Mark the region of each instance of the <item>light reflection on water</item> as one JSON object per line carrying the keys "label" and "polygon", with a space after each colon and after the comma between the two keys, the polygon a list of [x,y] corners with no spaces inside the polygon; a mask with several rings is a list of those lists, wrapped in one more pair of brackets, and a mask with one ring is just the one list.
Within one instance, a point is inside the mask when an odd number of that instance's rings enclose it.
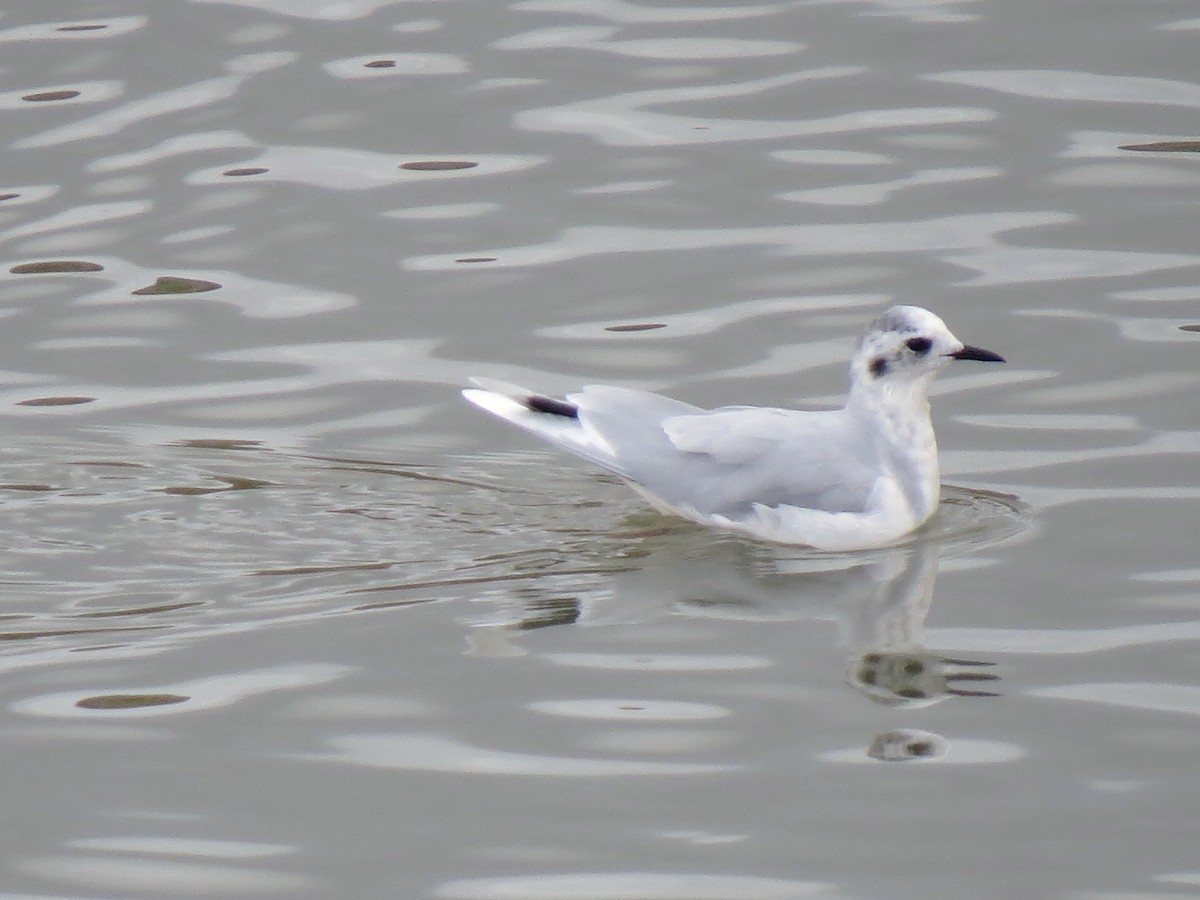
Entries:
{"label": "light reflection on water", "polygon": [[538,900],[584,900],[617,900],[632,896],[654,900],[724,900],[730,896],[749,900],[789,900],[793,898],[828,895],[830,884],[749,876],[734,876],[678,874],[648,871],[643,872],[604,872],[453,881],[440,887],[436,896],[461,900],[488,900],[517,896]]}
{"label": "light reflection on water", "polygon": [[[7,808],[22,826],[0,857],[6,888],[29,895],[608,897],[960,896],[964,882],[1008,895],[1150,890],[1194,882],[1192,766],[1196,701],[1188,650],[1197,633],[1195,350],[1194,73],[1183,64],[1195,22],[1153,5],[1099,5],[1079,22],[985,2],[649,6],[618,0],[527,0],[507,5],[196,1],[133,14],[54,3],[9,9],[2,23],[6,168],[0,188],[0,410],[7,436],[0,457],[0,663]],[[1013,361],[1006,371],[946,378],[933,400],[948,488],[938,520],[902,548],[845,557],[755,546],[648,514],[617,485],[502,435],[458,405],[457,387],[480,371],[550,390],[591,380],[638,385],[705,403],[836,403],[852,336],[872,309],[897,301],[926,304]]]}

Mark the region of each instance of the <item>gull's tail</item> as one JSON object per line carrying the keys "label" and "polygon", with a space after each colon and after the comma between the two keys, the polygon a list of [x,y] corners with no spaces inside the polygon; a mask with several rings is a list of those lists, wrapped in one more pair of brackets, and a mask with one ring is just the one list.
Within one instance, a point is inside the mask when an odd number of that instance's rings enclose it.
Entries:
{"label": "gull's tail", "polygon": [[509,383],[488,378],[474,377],[469,379],[476,387],[461,391],[464,398],[479,408],[618,474],[622,474],[613,447],[580,416],[579,406],[572,401],[549,397]]}

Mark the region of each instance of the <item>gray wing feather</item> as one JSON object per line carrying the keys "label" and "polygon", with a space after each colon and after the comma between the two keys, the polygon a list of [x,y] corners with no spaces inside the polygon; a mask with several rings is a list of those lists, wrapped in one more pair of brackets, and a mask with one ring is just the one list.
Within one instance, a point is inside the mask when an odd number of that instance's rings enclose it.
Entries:
{"label": "gray wing feather", "polygon": [[609,386],[588,386],[566,398],[579,409],[577,417],[556,415],[528,407],[528,390],[487,379],[475,379],[479,387],[462,392],[472,403],[604,468],[637,485],[672,508],[734,519],[751,515],[759,505],[770,509],[789,506],[834,512],[862,512],[880,473],[873,447],[860,426],[845,410],[811,412],[734,406],[709,411],[653,393]]}
{"label": "gray wing feather", "polygon": [[839,512],[861,512],[879,473],[871,457],[873,448],[858,438],[858,426],[844,411],[814,412],[738,407],[705,411],[658,395],[625,389],[590,387],[568,398],[579,405],[581,420],[607,442],[616,464],[606,466],[676,508],[689,508],[703,514],[738,516],[749,512],[755,503],[770,507],[789,505]]}

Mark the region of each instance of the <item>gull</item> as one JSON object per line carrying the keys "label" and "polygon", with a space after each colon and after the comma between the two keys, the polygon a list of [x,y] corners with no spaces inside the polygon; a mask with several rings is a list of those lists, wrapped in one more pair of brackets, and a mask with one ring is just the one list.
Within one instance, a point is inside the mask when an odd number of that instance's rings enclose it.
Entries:
{"label": "gull", "polygon": [[916,306],[894,306],[872,321],[859,340],[850,364],[850,389],[844,408],[822,411],[736,406],[707,410],[654,393],[622,387],[589,385],[561,400],[488,378],[470,378],[475,387],[461,392],[469,402],[620,477],[659,510],[714,528],[766,541],[832,551],[873,549],[895,543],[924,524],[937,509],[940,489],[939,460],[927,396],[933,377],[952,360],[1005,362],[999,354],[960,342],[937,315]]}

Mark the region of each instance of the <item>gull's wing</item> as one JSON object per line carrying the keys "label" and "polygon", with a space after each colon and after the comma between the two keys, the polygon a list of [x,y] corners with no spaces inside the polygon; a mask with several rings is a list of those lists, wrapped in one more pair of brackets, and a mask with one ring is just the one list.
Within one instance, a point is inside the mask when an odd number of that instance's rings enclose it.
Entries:
{"label": "gull's wing", "polygon": [[757,506],[772,508],[786,506],[835,512],[862,513],[880,472],[874,460],[875,448],[861,435],[859,425],[843,410],[811,412],[780,409],[735,407],[669,417],[660,424],[674,452],[664,459],[640,460],[633,479],[672,504],[689,507],[703,514],[740,518]]}
{"label": "gull's wing", "polygon": [[739,407],[708,411],[649,392],[605,386],[589,386],[557,402],[510,385],[477,379],[483,390],[467,390],[463,395],[478,406],[583,457],[632,482],[668,506],[703,516],[744,517],[758,507],[788,506],[854,514],[863,511],[880,473],[872,456],[874,449],[846,411],[810,412]]}

